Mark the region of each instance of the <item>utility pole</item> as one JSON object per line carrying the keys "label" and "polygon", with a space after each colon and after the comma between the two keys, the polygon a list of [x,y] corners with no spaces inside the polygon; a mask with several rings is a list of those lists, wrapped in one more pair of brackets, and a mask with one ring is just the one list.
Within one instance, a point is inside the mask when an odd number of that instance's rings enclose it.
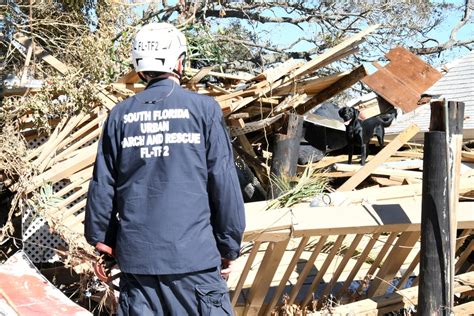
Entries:
{"label": "utility pole", "polygon": [[[273,142],[273,151],[271,167],[271,175],[277,177],[283,176],[286,177],[292,177],[296,176],[297,165],[300,143],[302,135],[303,123],[303,116],[291,113],[288,118],[287,125],[287,130],[286,134],[275,134]],[[269,198],[276,198],[282,193],[278,187],[270,182],[270,187]]]}
{"label": "utility pole", "polygon": [[418,309],[419,315],[451,315],[453,307],[453,292],[456,228],[457,224],[456,211],[458,200],[459,172],[460,167],[464,108],[464,102],[447,102],[443,100],[431,102],[431,112],[430,131],[425,134],[424,145],[421,235],[419,297]]}

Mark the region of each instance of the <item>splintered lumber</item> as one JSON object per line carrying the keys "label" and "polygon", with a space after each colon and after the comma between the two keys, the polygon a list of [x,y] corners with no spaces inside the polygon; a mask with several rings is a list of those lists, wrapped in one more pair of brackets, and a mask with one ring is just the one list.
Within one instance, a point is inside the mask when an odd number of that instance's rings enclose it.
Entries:
{"label": "splintered lumber", "polygon": [[34,178],[29,186],[28,191],[29,192],[47,183],[54,183],[58,181],[69,177],[76,172],[81,170],[93,164],[95,160],[96,153],[97,147],[96,149],[97,143],[80,150],[80,154],[79,152],[74,159],[69,159],[55,165],[50,169]]}
{"label": "splintered lumber", "polygon": [[[70,70],[69,67],[47,52],[39,45],[35,43],[34,48],[34,53],[36,57],[42,59],[49,64],[59,72],[64,75]],[[27,36],[21,33],[15,33],[13,37],[16,41],[24,47],[27,47],[30,40]]]}
{"label": "splintered lumber", "polygon": [[268,246],[258,272],[257,273],[257,277],[249,291],[248,303],[244,312],[245,315],[255,315],[259,313],[271,282],[288,244],[289,238],[285,240],[277,242],[271,242]]}
{"label": "splintered lumber", "polygon": [[134,70],[130,70],[127,74],[121,77],[118,81],[118,83],[131,84],[137,83],[140,79],[138,75]]}
{"label": "splintered lumber", "polygon": [[310,110],[319,104],[329,99],[339,93],[352,86],[361,79],[366,76],[366,72],[364,66],[359,66],[346,75],[339,79],[327,88],[320,93],[317,94],[307,102],[296,108],[298,114],[303,114]]}
{"label": "splintered lumber", "polygon": [[[422,179],[422,171],[403,170],[392,168],[381,167],[377,167],[376,169],[372,171],[372,174],[391,176],[395,176],[403,178],[409,178]],[[362,166],[358,165],[353,165],[338,163],[334,165],[335,170],[339,171],[352,172],[356,172],[363,168]]]}
{"label": "splintered lumber", "polygon": [[304,75],[309,73],[315,69],[327,65],[328,60],[335,61],[331,59],[337,54],[340,54],[348,48],[353,46],[357,46],[357,43],[361,41],[364,37],[368,35],[377,29],[380,25],[372,25],[361,32],[343,41],[337,45],[329,49],[322,54],[318,56],[314,59],[307,63],[296,71],[290,76],[290,79]]}
{"label": "splintered lumber", "polygon": [[249,81],[265,81],[269,83],[272,83],[294,70],[302,66],[305,62],[298,62],[291,58],[276,67],[266,70],[262,73],[256,76]]}
{"label": "splintered lumber", "polygon": [[214,67],[212,66],[210,67],[205,67],[201,69],[195,74],[193,76],[186,84],[192,87],[193,86],[203,79],[203,78],[209,74]]}
{"label": "splintered lumber", "polygon": [[372,159],[362,168],[353,176],[346,181],[343,185],[339,187],[337,191],[350,191],[354,189],[364,180],[380,165],[384,162],[410,139],[420,131],[419,127],[414,124],[412,124],[394,139],[386,146]]}
{"label": "splintered lumber", "polygon": [[[379,296],[336,307],[332,311],[333,315],[383,315],[387,313],[400,311],[401,308],[414,307],[418,304],[418,286],[413,287],[397,291],[392,294]],[[460,275],[458,275],[454,284],[454,291],[458,293],[468,292],[474,288],[474,271]],[[455,307],[453,311],[465,311],[462,309],[467,306],[462,304],[459,308]],[[458,315],[467,315],[471,314],[473,310],[467,310],[469,313]]]}
{"label": "splintered lumber", "polygon": [[378,272],[370,285],[368,293],[368,297],[376,296],[384,294],[389,286],[388,281],[392,280],[411,251],[415,244],[419,239],[420,233],[417,231],[413,232],[403,232],[388,255],[389,259]]}
{"label": "splintered lumber", "polygon": [[[314,208],[301,206],[290,209],[264,210],[266,202],[246,204],[246,216],[248,225],[244,237],[244,247],[251,253],[237,260],[237,266],[243,267],[244,277],[239,279],[237,293],[232,296],[233,306],[239,315],[267,315],[276,310],[278,302],[286,292],[285,305],[292,307],[294,303],[302,309],[310,304],[321,306],[330,294],[334,294],[343,302],[356,298],[361,291],[347,288],[354,281],[360,282],[362,288],[366,284],[369,288],[369,296],[385,294],[394,277],[400,275],[402,283],[406,281],[418,264],[418,244],[421,220],[420,207],[420,197],[408,201],[401,201],[397,204],[369,204],[340,207],[328,207]],[[473,202],[461,202],[457,215],[460,228],[465,230],[461,236],[469,236],[474,223]],[[461,266],[472,250],[474,241],[460,252],[458,261]],[[370,252],[377,256],[369,267],[366,260]],[[344,274],[345,280],[342,289],[337,285]],[[356,260],[352,259],[355,250],[360,251],[360,256]],[[249,295],[249,291],[242,292],[243,283],[253,294]],[[382,305],[388,313],[392,303]],[[280,262],[280,269],[275,271],[275,262]],[[262,251],[262,245],[268,245],[259,256],[256,251]],[[254,271],[249,279],[249,269],[251,265]],[[278,243],[282,243],[279,251],[275,250]],[[257,248],[247,248],[255,243]],[[288,237],[293,241],[289,247]],[[298,269],[295,262],[301,262]],[[283,245],[288,249],[283,252]],[[336,216],[327,216],[332,213]]]}
{"label": "splintered lumber", "polygon": [[[354,48],[361,42],[363,38],[375,30],[378,26],[374,25],[356,35],[343,41],[334,47],[329,49],[309,62],[302,64],[296,64],[291,60],[284,63],[280,66],[252,79],[262,80],[242,90],[231,92],[231,93],[216,97],[216,99],[226,113],[234,111],[239,108],[243,107],[242,105],[236,106],[230,106],[237,101],[228,101],[230,100],[247,97],[257,99],[268,94],[273,95],[278,88],[286,85],[286,89],[291,88],[296,80],[312,73],[326,65],[347,56],[347,54],[355,52]],[[362,66],[357,68],[349,73],[336,77],[336,81],[329,86],[329,91],[325,93],[317,91],[319,96],[299,106],[297,112],[301,114],[345,89],[359,80],[365,75],[365,71]],[[248,104],[254,100],[248,99]]]}
{"label": "splintered lumber", "polygon": [[[414,307],[418,304],[418,286],[414,286],[409,288],[397,291],[392,294],[379,296],[336,307],[331,312],[336,315],[383,315],[387,313],[398,311],[403,308]],[[473,289],[474,279],[474,272],[470,272],[464,274],[458,275],[454,284],[454,291],[458,293],[463,293]],[[453,308],[462,311],[466,306],[462,305],[458,308]],[[467,314],[458,314],[461,315],[469,315]],[[472,312],[472,309],[467,311]]]}

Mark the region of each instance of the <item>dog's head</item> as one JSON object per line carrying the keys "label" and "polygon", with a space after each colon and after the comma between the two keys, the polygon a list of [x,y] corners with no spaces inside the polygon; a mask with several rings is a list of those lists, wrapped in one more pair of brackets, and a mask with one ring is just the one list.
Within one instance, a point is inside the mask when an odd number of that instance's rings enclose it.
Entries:
{"label": "dog's head", "polygon": [[338,111],[339,115],[343,120],[345,125],[349,125],[353,120],[358,118],[360,112],[356,109],[352,107],[343,107]]}

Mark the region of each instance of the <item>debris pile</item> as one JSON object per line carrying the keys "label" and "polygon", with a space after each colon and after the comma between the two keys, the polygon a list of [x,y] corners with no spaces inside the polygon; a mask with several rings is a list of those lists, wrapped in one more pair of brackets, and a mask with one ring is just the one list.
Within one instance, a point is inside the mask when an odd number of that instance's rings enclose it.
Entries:
{"label": "debris pile", "polygon": [[[80,108],[66,107],[45,123],[50,131],[37,125],[37,112],[33,111],[9,118],[9,126],[3,126],[0,141],[0,180],[4,189],[13,194],[9,213],[1,232],[1,243],[14,237],[14,217],[32,212],[46,221],[50,235],[55,235],[60,241],[48,245],[66,266],[71,268],[78,274],[90,278],[92,268],[90,263],[97,256],[83,238],[84,209],[102,124],[110,110],[120,101],[144,89],[135,73],[132,71],[113,84],[93,85],[84,80],[73,95],[65,83],[61,91],[48,89],[48,80],[29,88],[6,89],[2,96],[27,102],[41,102],[42,93],[55,102],[49,105],[62,110],[62,104],[83,101],[88,105]],[[308,61],[289,60],[256,76],[245,74],[226,74],[213,71],[212,67],[188,70],[183,85],[196,92],[214,97],[220,104],[232,138],[237,163],[242,162],[251,178],[256,178],[256,185],[264,196],[272,184],[270,162],[272,157],[271,138],[276,134],[285,134],[288,128],[288,117],[293,114],[303,115],[337,94],[349,88],[366,76],[364,67],[360,66],[348,71],[324,76],[316,75],[320,69],[358,51],[358,46],[377,26],[372,26]],[[395,137],[375,156],[369,156],[367,166],[341,164],[348,156],[327,156],[305,170],[301,165],[298,171],[306,179],[314,176],[316,170],[326,170],[318,175],[326,185],[331,181],[332,188],[325,186],[318,188],[336,192],[323,192],[328,198],[313,202],[317,206],[333,207],[361,203],[367,199],[380,199],[381,188],[371,188],[366,191],[354,191],[360,184],[384,186],[383,197],[389,201],[421,195],[421,146],[408,141],[420,130],[413,124]],[[33,53],[66,80],[81,71],[65,64],[37,45]],[[467,166],[462,175],[459,193],[467,196],[474,191],[474,173]],[[275,205],[282,207],[311,202],[308,195],[295,199],[283,194]],[[27,240],[35,233],[27,230],[22,237],[26,248],[44,247]],[[28,51],[29,43],[25,36],[18,33],[15,37],[16,44]],[[292,186],[297,196],[305,186],[297,179],[289,179],[297,184]],[[205,83],[201,83],[204,77],[212,78]],[[38,236],[38,244],[45,240]],[[12,153],[12,146],[18,151]],[[311,191],[313,199],[316,191]]]}

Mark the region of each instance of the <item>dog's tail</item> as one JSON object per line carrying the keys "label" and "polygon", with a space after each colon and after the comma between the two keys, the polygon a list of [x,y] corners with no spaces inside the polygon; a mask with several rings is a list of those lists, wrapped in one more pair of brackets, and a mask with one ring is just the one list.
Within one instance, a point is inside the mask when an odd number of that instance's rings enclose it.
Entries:
{"label": "dog's tail", "polygon": [[398,113],[396,108],[391,108],[390,110],[384,113],[379,116],[381,120],[384,127],[389,127],[394,119],[396,118]]}

